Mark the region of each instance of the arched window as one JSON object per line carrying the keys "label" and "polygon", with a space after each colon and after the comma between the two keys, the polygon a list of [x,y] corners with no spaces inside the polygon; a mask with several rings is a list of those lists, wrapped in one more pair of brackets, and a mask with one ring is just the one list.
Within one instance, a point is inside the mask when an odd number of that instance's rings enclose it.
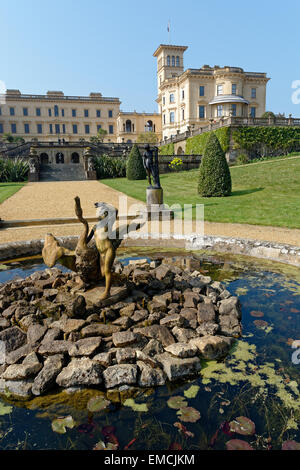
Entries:
{"label": "arched window", "polygon": [[172,56],[172,65],[174,68],[175,64],[175,56]]}
{"label": "arched window", "polygon": [[73,152],[75,153],[72,153],[71,158],[71,162],[75,164],[78,164],[79,162],[79,158],[80,158],[78,153],[77,152]]}
{"label": "arched window", "polygon": [[126,131],[127,133],[131,133],[132,131],[132,125],[131,120],[127,120],[126,123]]}
{"label": "arched window", "polygon": [[176,56],[176,67],[179,67],[180,65],[180,63],[179,56]]}
{"label": "arched window", "polygon": [[170,66],[170,57],[168,54],[167,59],[167,66]]}
{"label": "arched window", "polygon": [[150,120],[149,119],[146,123],[145,128],[145,132],[149,132],[153,131],[153,122]]}
{"label": "arched window", "polygon": [[40,156],[41,165],[45,165],[49,163],[49,157],[47,153],[42,153]]}
{"label": "arched window", "polygon": [[59,151],[56,155],[56,163],[58,164],[62,163],[63,165],[64,161],[64,154],[60,152]]}

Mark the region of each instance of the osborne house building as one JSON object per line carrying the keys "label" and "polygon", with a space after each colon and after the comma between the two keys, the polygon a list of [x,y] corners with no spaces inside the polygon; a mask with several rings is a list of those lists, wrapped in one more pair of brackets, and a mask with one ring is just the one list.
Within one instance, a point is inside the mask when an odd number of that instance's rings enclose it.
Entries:
{"label": "osborne house building", "polygon": [[206,126],[210,123],[228,116],[259,117],[265,112],[267,77],[265,73],[245,72],[242,68],[227,66],[222,67],[205,65],[198,69],[184,69],[183,58],[187,46],[160,45],[153,54],[157,58],[158,103],[159,113],[121,112],[119,98],[102,96],[102,93],[91,93],[87,96],[67,96],[61,91],[48,91],[45,95],[23,94],[18,90],[8,89],[5,95],[0,96],[0,138],[5,133],[21,137],[27,141],[37,140],[41,142],[56,142],[60,140],[67,142],[89,141],[101,129],[107,131],[103,142],[130,143],[136,142],[138,135],[147,132],[155,133],[158,141],[167,139],[182,132]]}

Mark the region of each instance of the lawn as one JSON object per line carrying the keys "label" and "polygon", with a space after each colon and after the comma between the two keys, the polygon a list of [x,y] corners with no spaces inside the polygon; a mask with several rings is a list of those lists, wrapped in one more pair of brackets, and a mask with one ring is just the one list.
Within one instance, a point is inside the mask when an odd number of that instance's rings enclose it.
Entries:
{"label": "lawn", "polygon": [[[230,168],[233,186],[231,196],[222,198],[200,198],[197,193],[197,186],[198,170],[193,170],[161,175],[161,182],[164,192],[164,203],[171,205],[176,203],[185,204],[205,204],[205,221],[251,224],[295,228],[300,229],[300,156],[287,159],[263,162],[233,167]],[[129,181],[125,178],[119,179],[106,179],[101,182],[132,197],[145,202],[147,181]]]}
{"label": "lawn", "polygon": [[10,197],[14,194],[26,184],[27,183],[0,183],[0,204],[8,198]]}

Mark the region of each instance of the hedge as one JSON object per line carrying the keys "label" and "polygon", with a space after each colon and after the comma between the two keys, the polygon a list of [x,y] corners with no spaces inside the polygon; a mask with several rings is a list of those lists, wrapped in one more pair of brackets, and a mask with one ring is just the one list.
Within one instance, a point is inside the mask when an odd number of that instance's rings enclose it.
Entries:
{"label": "hedge", "polygon": [[126,171],[126,175],[128,180],[141,180],[146,179],[146,172],[143,163],[142,157],[139,150],[138,145],[134,144],[130,153],[127,159]]}
{"label": "hedge", "polygon": [[174,143],[168,143],[170,144],[163,145],[160,147],[159,148],[159,154],[162,155],[173,155],[175,154]]}
{"label": "hedge", "polygon": [[230,127],[222,127],[224,128],[217,129],[213,131],[209,131],[189,138],[187,140],[185,154],[190,155],[194,154],[199,155],[203,155],[204,151],[208,138],[212,133],[215,134],[218,139],[222,149],[225,153],[229,150],[230,138]]}
{"label": "hedge", "polygon": [[110,157],[104,153],[101,157],[94,157],[94,161],[98,179],[111,178],[126,177],[126,160],[121,157]]}

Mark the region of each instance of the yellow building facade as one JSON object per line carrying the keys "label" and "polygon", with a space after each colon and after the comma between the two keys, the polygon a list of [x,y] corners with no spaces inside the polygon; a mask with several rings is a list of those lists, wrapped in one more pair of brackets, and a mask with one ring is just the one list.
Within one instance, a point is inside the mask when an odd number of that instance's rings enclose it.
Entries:
{"label": "yellow building facade", "polygon": [[132,143],[136,142],[139,135],[144,134],[146,138],[147,133],[155,133],[157,140],[160,141],[161,139],[161,115],[158,113],[142,113],[132,112],[134,113],[126,112],[120,112],[117,119],[117,142],[121,143],[123,142]]}
{"label": "yellow building facade", "polygon": [[160,45],[153,54],[157,61],[157,76],[158,96],[157,101],[162,117],[162,136],[163,140],[194,128],[204,127],[211,122],[215,122],[225,117],[233,116],[242,117],[260,117],[265,112],[266,98],[266,85],[269,80],[265,73],[245,72],[242,68],[227,66],[222,67],[205,65],[199,69],[190,69],[184,70],[184,53],[188,48],[185,46]]}

